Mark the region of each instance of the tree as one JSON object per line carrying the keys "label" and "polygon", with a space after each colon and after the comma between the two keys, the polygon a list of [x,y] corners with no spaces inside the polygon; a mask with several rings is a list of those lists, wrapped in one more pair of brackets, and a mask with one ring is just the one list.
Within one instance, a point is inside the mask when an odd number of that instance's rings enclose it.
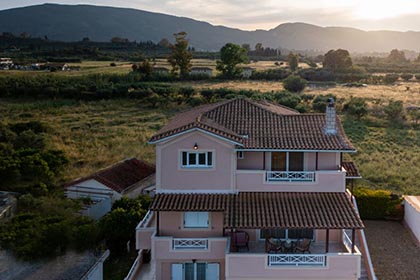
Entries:
{"label": "tree", "polygon": [[164,38],[163,38],[159,41],[158,45],[162,47],[169,48],[171,44],[170,43],[168,39]]}
{"label": "tree", "polygon": [[228,78],[232,78],[239,75],[241,71],[241,69],[237,67],[238,64],[247,62],[248,58],[246,52],[246,50],[238,45],[232,43],[228,43],[220,49],[220,57],[221,59],[217,61],[216,69],[222,72],[222,75]]}
{"label": "tree", "polygon": [[389,62],[396,63],[405,63],[409,60],[406,59],[404,51],[400,51],[397,49],[392,49],[390,53],[387,59],[388,59]]}
{"label": "tree", "polygon": [[394,83],[399,79],[399,75],[397,74],[387,74],[383,77],[383,81],[387,84],[390,84]]}
{"label": "tree", "polygon": [[174,45],[170,45],[172,52],[168,58],[168,61],[172,67],[172,73],[176,73],[179,69],[179,74],[182,79],[188,76],[192,65],[191,63],[192,55],[188,50],[188,42],[186,38],[187,34],[186,32],[181,32],[179,33],[175,33],[174,35],[176,43]]}
{"label": "tree", "polygon": [[337,72],[350,69],[352,66],[352,61],[349,52],[346,50],[340,49],[336,49],[338,50],[331,50],[326,53],[324,57],[324,61],[323,64],[324,68],[331,70],[333,72]]}
{"label": "tree", "polygon": [[138,64],[133,64],[132,68],[133,70],[133,72],[137,72],[142,74],[147,77],[148,77],[152,74],[153,70],[153,66],[151,64],[148,59],[146,59],[141,62],[141,63],[137,65]]}
{"label": "tree", "polygon": [[250,50],[250,44],[242,44],[242,48],[244,48],[247,52],[247,54]]}
{"label": "tree", "polygon": [[297,70],[299,61],[299,57],[297,53],[296,55],[291,52],[290,52],[288,56],[288,61],[291,71],[293,72]]}
{"label": "tree", "polygon": [[305,80],[298,76],[292,75],[290,75],[290,76],[283,80],[283,85],[285,89],[291,92],[300,92],[304,90],[306,86],[306,80]]}
{"label": "tree", "polygon": [[405,73],[401,74],[400,76],[403,80],[408,81],[413,78],[413,74]]}
{"label": "tree", "polygon": [[264,51],[264,49],[262,45],[262,43],[257,43],[255,46],[255,51],[257,55],[261,55]]}

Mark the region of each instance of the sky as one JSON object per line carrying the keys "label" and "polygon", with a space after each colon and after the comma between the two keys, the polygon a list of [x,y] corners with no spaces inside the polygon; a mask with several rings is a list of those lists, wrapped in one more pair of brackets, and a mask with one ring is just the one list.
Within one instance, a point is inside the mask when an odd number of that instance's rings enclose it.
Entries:
{"label": "sky", "polygon": [[[247,30],[263,29],[267,30],[273,28],[282,23],[291,22],[302,22],[325,26],[342,26],[359,28],[365,30],[389,30],[406,31],[411,30],[420,31],[420,0],[401,0],[397,1],[383,0],[338,0],[334,1],[320,0],[199,0],[85,0],[81,1],[67,0],[49,0],[48,3],[74,4],[88,4],[105,6],[126,7],[187,17],[208,22],[215,25],[222,25]],[[45,3],[45,1],[31,0],[0,0],[0,10]]]}

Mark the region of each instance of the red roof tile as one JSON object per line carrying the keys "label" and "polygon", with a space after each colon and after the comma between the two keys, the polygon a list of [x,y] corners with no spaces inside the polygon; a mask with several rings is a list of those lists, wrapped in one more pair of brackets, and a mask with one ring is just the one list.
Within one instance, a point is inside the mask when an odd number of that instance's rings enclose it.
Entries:
{"label": "red roof tile", "polygon": [[351,179],[361,178],[361,176],[354,162],[342,162],[342,166],[346,171],[346,178]]}
{"label": "red roof tile", "polygon": [[225,214],[225,228],[306,228],[331,229],[364,228],[363,224],[353,207],[348,197],[345,193],[285,192],[241,192],[238,194],[158,194],[151,206],[150,209],[154,211],[223,211]]}
{"label": "red roof tile", "polygon": [[131,186],[151,175],[155,173],[155,166],[135,158],[131,158],[123,161],[111,166],[101,170],[91,175],[81,178],[75,180],[71,182],[66,184],[65,187],[72,186],[78,184],[87,180],[93,179],[118,192],[122,192]]}
{"label": "red roof tile", "polygon": [[283,106],[263,101],[259,102],[246,99],[235,99],[199,107],[178,115],[150,139],[152,143],[194,128],[200,128],[228,139],[237,142],[245,149],[268,149],[291,150],[347,150],[352,151],[355,150],[346,136],[338,116],[337,123],[338,131],[336,135],[328,135],[324,133],[325,119],[324,114],[300,114],[296,111]]}

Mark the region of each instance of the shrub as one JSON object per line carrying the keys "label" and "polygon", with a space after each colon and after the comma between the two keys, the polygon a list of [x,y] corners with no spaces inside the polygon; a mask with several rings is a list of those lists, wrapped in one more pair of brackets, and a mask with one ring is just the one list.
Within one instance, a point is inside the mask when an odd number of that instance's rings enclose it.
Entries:
{"label": "shrub", "polygon": [[391,100],[387,106],[384,109],[385,114],[386,114],[389,121],[398,121],[402,119],[403,117],[403,102],[401,101],[397,101]]}
{"label": "shrub", "polygon": [[276,102],[287,107],[295,109],[300,102],[301,102],[301,98],[297,95],[292,93],[286,92],[278,92],[280,93],[275,93],[274,98]]}
{"label": "shrub", "polygon": [[403,80],[408,81],[413,78],[413,74],[403,73],[405,74],[401,74],[400,76]]}
{"label": "shrub", "polygon": [[386,190],[372,190],[364,188],[359,188],[355,190],[354,194],[357,200],[358,207],[360,215],[362,219],[373,219],[371,220],[394,218],[401,218],[399,210],[402,199],[397,196]]}
{"label": "shrub", "polygon": [[314,98],[312,105],[313,109],[318,112],[325,112],[327,104],[328,104],[328,99],[333,98],[335,101],[336,99],[335,95],[331,94],[326,94],[328,95],[319,95]]}
{"label": "shrub", "polygon": [[394,83],[399,79],[399,75],[397,74],[387,74],[383,77],[383,81],[387,84],[390,84]]}
{"label": "shrub", "polygon": [[420,74],[416,74],[415,76],[416,80],[420,81]]}
{"label": "shrub", "polygon": [[349,101],[348,102],[344,104],[343,109],[350,115],[354,116],[359,119],[367,114],[368,112],[366,100],[363,98],[357,98],[351,97]]}
{"label": "shrub", "polygon": [[292,75],[283,80],[283,85],[285,89],[291,92],[300,92],[304,90],[306,86],[306,80],[305,80],[298,76]]}

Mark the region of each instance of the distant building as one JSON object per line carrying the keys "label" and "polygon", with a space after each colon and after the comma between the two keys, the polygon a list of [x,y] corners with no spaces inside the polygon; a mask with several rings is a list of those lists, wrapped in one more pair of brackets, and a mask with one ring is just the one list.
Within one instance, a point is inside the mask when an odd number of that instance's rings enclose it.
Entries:
{"label": "distant building", "polygon": [[169,71],[170,72],[168,68],[162,67],[153,67],[153,73],[155,73],[161,75],[169,75]]}
{"label": "distant building", "polygon": [[10,58],[0,58],[0,70],[6,70],[10,69],[13,65],[13,60]]}
{"label": "distant building", "polygon": [[213,75],[213,69],[208,67],[192,67],[190,73],[190,75],[198,75],[210,77]]}
{"label": "distant building", "polygon": [[100,218],[111,210],[113,203],[124,195],[130,198],[135,198],[140,194],[149,192],[153,190],[155,183],[155,166],[135,158],[131,158],[101,170],[91,175],[77,179],[65,185],[65,193],[68,198],[76,199],[79,198],[90,198],[83,210],[83,214],[96,219]]}
{"label": "distant building", "polygon": [[244,78],[250,78],[254,70],[254,68],[248,67],[243,67],[242,69],[241,76]]}
{"label": "distant building", "polygon": [[2,223],[9,220],[13,217],[16,212],[17,206],[17,200],[15,196],[11,193],[7,192],[0,192],[0,223]]}

